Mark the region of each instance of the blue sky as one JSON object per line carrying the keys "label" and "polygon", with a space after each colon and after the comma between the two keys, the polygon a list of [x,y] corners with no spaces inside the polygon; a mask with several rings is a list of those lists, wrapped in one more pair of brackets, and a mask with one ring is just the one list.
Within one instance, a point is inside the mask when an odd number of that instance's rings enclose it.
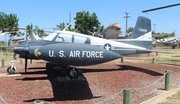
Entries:
{"label": "blue sky", "polygon": [[125,24],[126,22],[124,17],[126,12],[130,13],[129,14],[130,18],[128,18],[128,27],[134,27],[136,20],[138,16],[143,16],[147,17],[151,19],[152,27],[153,31],[154,29],[154,25],[152,24],[156,24],[155,27],[155,31],[158,32],[172,33],[174,30],[176,33],[176,35],[180,35],[180,6],[177,6],[169,8],[151,12],[146,13],[142,13],[143,10],[149,9],[162,6],[179,3],[179,0],[15,0],[2,0],[0,6],[0,12],[6,12],[4,13],[9,14],[11,13],[16,14],[19,19],[19,27],[25,27],[29,24],[33,23],[33,25],[36,25],[41,28],[53,28],[57,25],[63,22],[68,23],[69,21],[69,13],[71,10],[71,20],[73,25],[74,23],[74,17],[76,16],[76,12],[80,12],[84,10],[89,12],[91,13],[95,12],[97,14],[98,18],[102,25],[107,26],[111,23],[116,22],[120,23],[122,25],[122,29],[124,32],[125,28]]}

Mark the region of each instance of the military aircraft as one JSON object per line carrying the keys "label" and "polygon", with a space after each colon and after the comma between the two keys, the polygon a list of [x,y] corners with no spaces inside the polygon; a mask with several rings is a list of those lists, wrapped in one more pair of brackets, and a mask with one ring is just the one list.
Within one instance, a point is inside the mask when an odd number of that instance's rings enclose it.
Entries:
{"label": "military aircraft", "polygon": [[168,38],[157,40],[156,42],[156,46],[165,46],[172,47],[172,49],[175,49],[176,47],[179,48],[180,43],[180,39],[179,39],[175,37],[170,37],[172,38]]}
{"label": "military aircraft", "polygon": [[145,47],[149,49],[152,49],[152,34],[151,25],[151,21],[148,19],[144,17],[140,16],[139,16],[137,20],[134,28],[132,32],[132,33],[129,34],[123,37],[115,39],[110,39],[117,42],[121,42],[124,43],[131,44],[142,47]]}
{"label": "military aircraft", "polygon": [[100,36],[104,37],[102,38],[111,39],[117,39],[120,33],[121,27],[122,26],[118,23],[113,23],[111,24],[104,29],[100,34]]}
{"label": "military aircraft", "polygon": [[[92,33],[93,36],[99,37],[107,39],[110,39],[116,41],[134,41],[133,39],[141,38],[145,37],[143,36],[149,32],[151,32],[151,25],[147,23],[143,23],[144,19],[143,21],[143,18],[140,17],[142,16],[138,17],[137,22],[136,20],[136,24],[132,32],[129,33],[124,36],[122,36],[120,35],[121,25],[118,23],[113,23],[108,26],[100,33],[99,31],[97,32]],[[145,31],[143,32],[140,31]],[[132,40],[129,40],[130,39]]]}
{"label": "military aircraft", "polygon": [[[11,33],[15,33],[19,32],[19,30],[17,31],[6,32],[2,32],[1,31],[0,36],[4,35],[5,36],[4,45],[5,45],[4,48],[7,48],[5,49],[10,48],[12,47],[12,41],[18,42],[16,41],[22,40],[22,38],[15,39],[14,40],[12,36],[10,36]],[[8,34],[9,38],[8,40],[7,36]]]}
{"label": "military aircraft", "polygon": [[92,36],[108,39],[117,39],[119,34],[120,34],[121,27],[119,23],[113,23],[111,24],[105,28],[101,33],[99,28],[97,32],[91,32],[90,31],[88,32],[92,34]]}
{"label": "military aircraft", "polygon": [[[173,39],[162,41],[156,41],[158,42],[154,43],[154,46],[156,46],[160,45],[161,47],[161,45],[166,46],[171,46],[172,48],[173,49],[177,47],[179,47],[180,41],[180,40],[176,38],[177,39]],[[177,4],[173,4],[159,7],[145,10],[141,11],[144,13],[150,12],[162,9],[171,8],[169,7],[179,6],[180,4],[180,3],[175,3]]]}
{"label": "military aircraft", "polygon": [[[21,43],[25,41],[27,41],[23,38],[18,38],[14,39],[14,38],[9,36],[9,38],[8,40],[6,35],[8,35],[12,33],[17,33],[21,31],[19,30],[26,30],[24,28],[20,28],[20,29],[16,31],[6,32],[0,33],[0,36],[5,35],[5,39],[4,44],[5,42],[5,48],[11,48],[12,46],[13,41],[15,43],[19,42],[17,43]],[[33,31],[30,31],[30,33],[28,37],[29,40],[42,40],[42,38],[40,38],[36,33],[35,35]]]}
{"label": "military aircraft", "polygon": [[[136,39],[136,41],[129,40],[129,43],[117,41],[105,39],[106,38],[101,38],[83,34],[67,31],[58,31],[54,32],[42,40],[27,41],[15,47],[14,48],[14,58],[12,59],[16,59],[16,54],[18,54],[20,58],[25,58],[25,73],[27,70],[27,59],[41,59],[47,61],[46,67],[53,66],[57,66],[57,65],[62,67],[66,66],[70,66],[67,70],[67,72],[68,76],[72,78],[77,77],[78,73],[76,67],[74,66],[82,66],[98,64],[110,61],[116,59],[120,58],[125,55],[135,54],[148,53],[153,52],[152,47],[151,27],[151,21],[147,18],[141,16],[137,18],[142,22],[140,26],[139,24],[137,28],[137,33],[141,33],[141,35],[143,35]],[[7,70],[10,74],[14,73],[16,69],[13,63]],[[147,24],[149,28],[144,27],[142,26],[147,26]]]}

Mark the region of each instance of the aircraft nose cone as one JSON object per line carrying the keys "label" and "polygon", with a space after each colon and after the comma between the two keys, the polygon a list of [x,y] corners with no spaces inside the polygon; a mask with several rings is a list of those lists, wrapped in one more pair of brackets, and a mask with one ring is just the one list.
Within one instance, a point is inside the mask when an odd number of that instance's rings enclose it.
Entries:
{"label": "aircraft nose cone", "polygon": [[20,53],[24,53],[25,54],[29,53],[29,48],[27,47],[14,47],[14,50],[13,51],[18,54]]}
{"label": "aircraft nose cone", "polygon": [[110,61],[111,60],[118,59],[116,58],[121,58],[122,56],[121,55],[111,51],[104,49],[105,50],[104,53],[104,59],[106,59]]}
{"label": "aircraft nose cone", "polygon": [[37,47],[34,51],[34,55],[37,57],[41,56],[41,52],[38,51],[38,49]]}

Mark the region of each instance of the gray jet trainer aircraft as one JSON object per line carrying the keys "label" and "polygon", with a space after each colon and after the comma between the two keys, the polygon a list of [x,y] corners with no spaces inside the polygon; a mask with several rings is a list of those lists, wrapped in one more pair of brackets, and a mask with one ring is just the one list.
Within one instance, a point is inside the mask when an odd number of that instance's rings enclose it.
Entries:
{"label": "gray jet trainer aircraft", "polygon": [[[123,56],[133,54],[149,53],[153,51],[152,48],[151,24],[151,22],[148,18],[140,16],[137,21],[134,32],[132,34],[135,39],[130,38],[129,40],[127,39],[124,41],[120,41],[120,39],[114,40],[110,40],[102,38],[87,35],[73,32],[65,31],[57,31],[44,38],[43,40],[26,41],[26,42],[14,47],[14,59],[16,59],[16,54],[18,54],[20,58],[25,58],[25,73],[27,70],[27,59],[41,59],[46,61],[49,62],[46,66],[51,65],[51,66],[56,65],[63,67],[67,66],[71,66],[67,69],[68,76],[72,78],[77,77],[78,73],[76,67],[74,66],[82,66],[98,64],[110,61],[116,59],[120,58]],[[14,65],[12,64],[7,70],[10,74],[14,73],[16,69]],[[139,37],[137,36],[139,33]]]}

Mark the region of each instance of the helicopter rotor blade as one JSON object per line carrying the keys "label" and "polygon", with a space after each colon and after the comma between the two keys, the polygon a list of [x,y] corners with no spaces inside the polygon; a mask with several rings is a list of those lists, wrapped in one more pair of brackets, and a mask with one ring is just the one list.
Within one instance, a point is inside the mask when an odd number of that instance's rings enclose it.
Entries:
{"label": "helicopter rotor blade", "polygon": [[153,11],[161,9],[163,9],[171,7],[180,5],[180,3],[176,4],[174,4],[166,6],[164,6],[156,8],[145,10],[141,11],[144,13]]}

